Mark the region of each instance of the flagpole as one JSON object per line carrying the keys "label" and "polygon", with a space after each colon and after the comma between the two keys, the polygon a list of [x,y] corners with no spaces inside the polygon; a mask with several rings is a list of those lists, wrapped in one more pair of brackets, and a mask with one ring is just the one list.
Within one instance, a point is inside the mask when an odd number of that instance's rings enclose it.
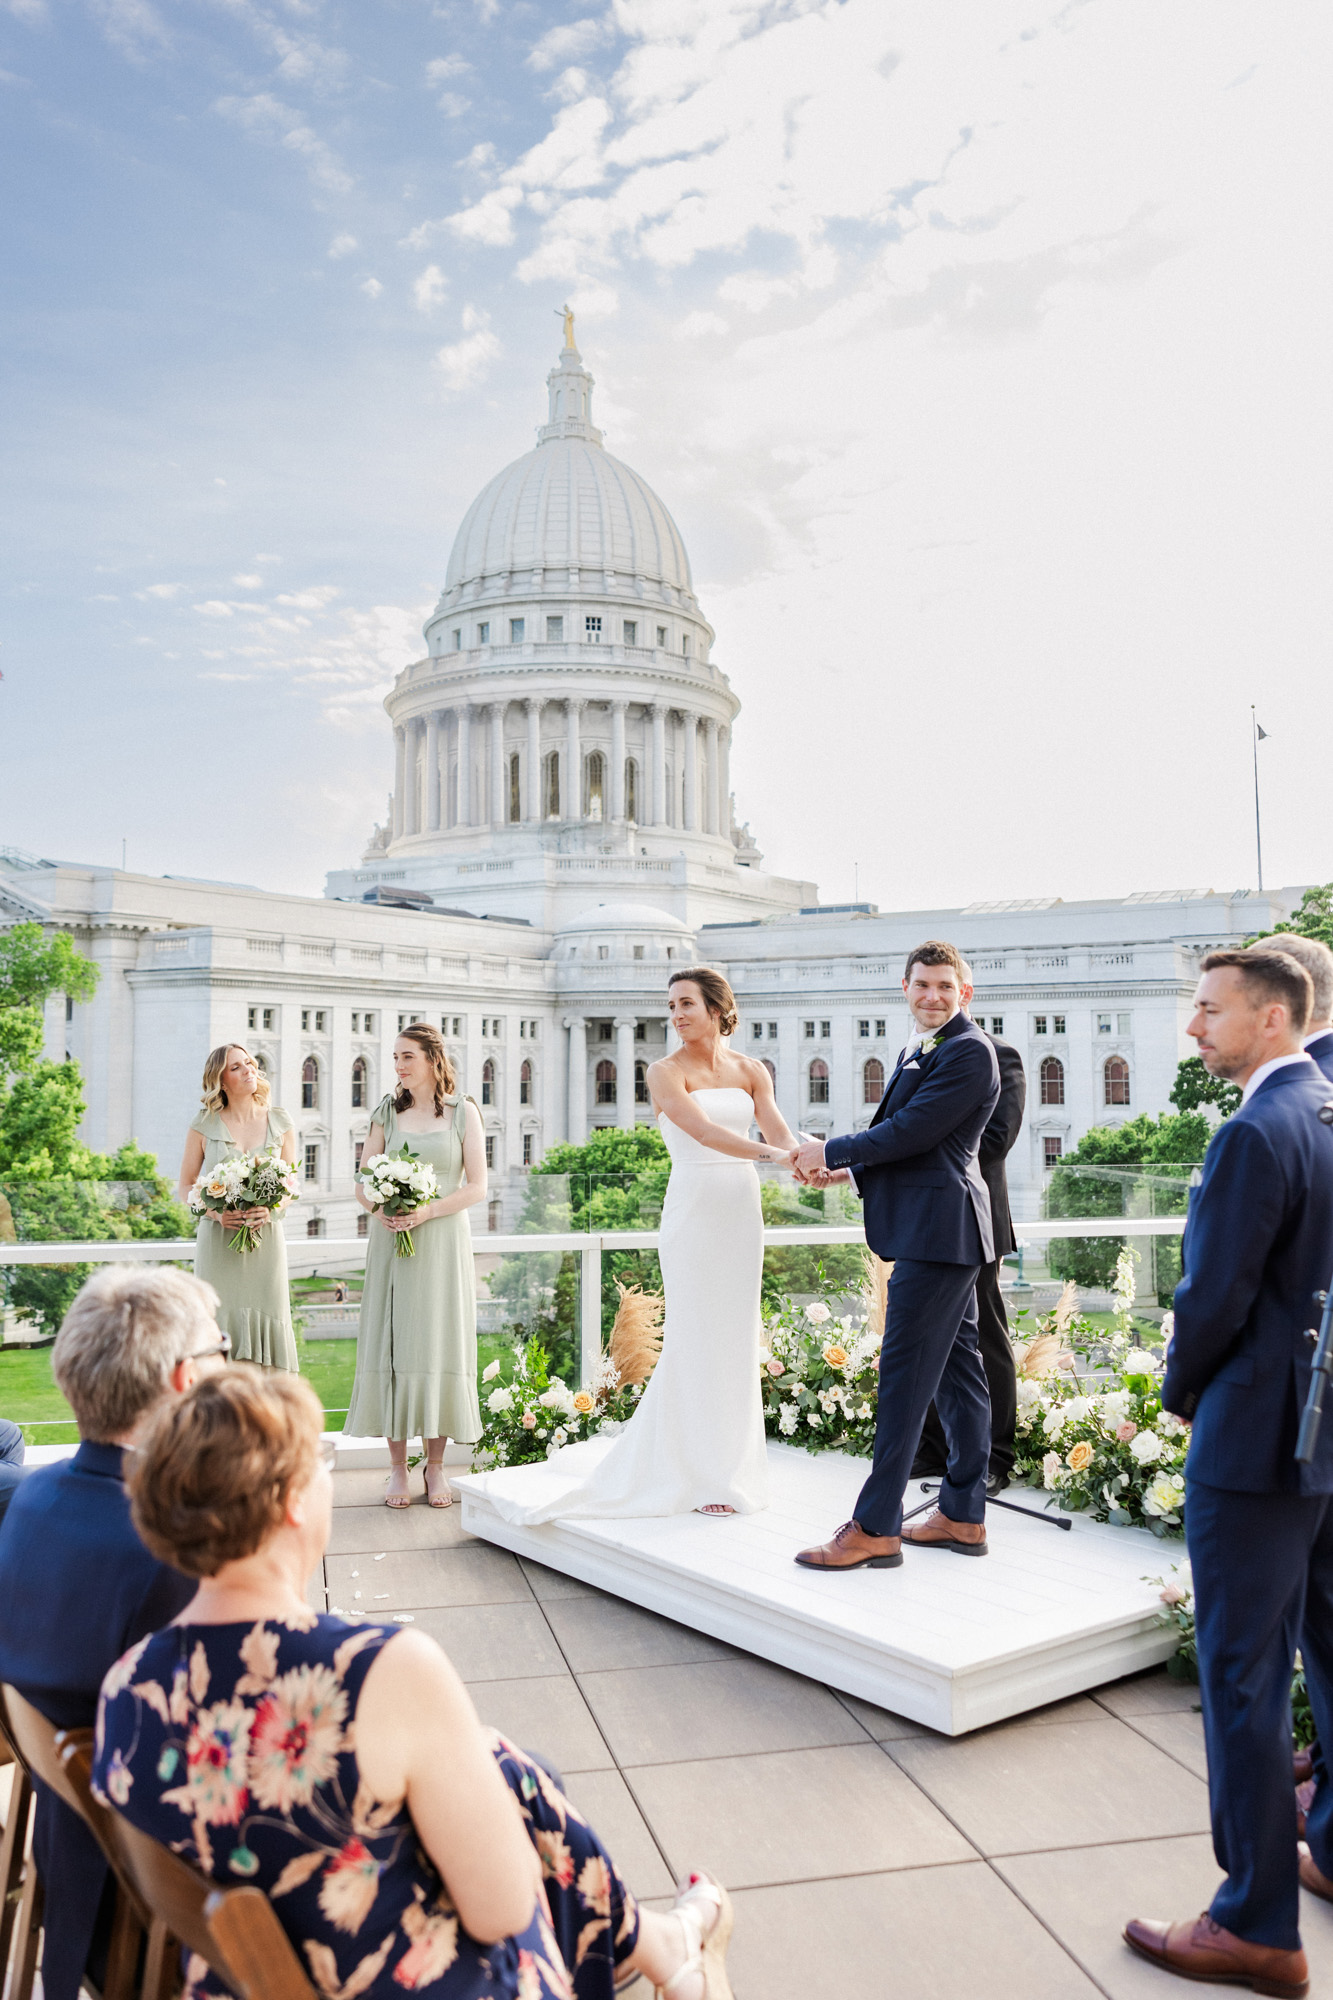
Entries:
{"label": "flagpole", "polygon": [[1262,847],[1257,755],[1258,730],[1255,708],[1252,703],[1251,707],[1252,729],[1252,756],[1253,760],[1258,888],[1259,893],[1263,892],[1262,864]]}

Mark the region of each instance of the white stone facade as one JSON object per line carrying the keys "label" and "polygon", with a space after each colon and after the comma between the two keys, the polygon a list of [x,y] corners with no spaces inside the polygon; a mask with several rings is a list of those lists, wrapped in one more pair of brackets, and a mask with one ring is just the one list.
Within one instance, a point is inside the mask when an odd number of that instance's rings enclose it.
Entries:
{"label": "white stone facade", "polygon": [[330,873],[324,900],[45,862],[0,849],[0,923],[32,919],[70,932],[103,973],[92,1003],[48,1012],[48,1053],[78,1058],[88,1083],[87,1143],[104,1151],[134,1137],[175,1174],[208,1049],[238,1039],[261,1055],[278,1099],[296,1120],[306,1181],[291,1233],[351,1234],[357,1225],[352,1176],[372,1109],[392,1081],[391,1050],[400,1022],[425,1017],[440,1026],[468,1091],[483,1107],[496,1196],[474,1227],[510,1221],[521,1199],[523,1170],[559,1141],[650,1117],[642,1070],[666,1049],[665,986],[672,964],[704,960],[729,974],[741,1009],[737,1045],[773,1065],[779,1103],[792,1128],[824,1133],[867,1123],[907,1030],[900,980],[907,950],[928,935],[954,940],[975,966],[974,1016],[1018,1045],[1029,1071],[1028,1113],[1010,1168],[1018,1214],[1035,1214],[1049,1153],[1067,1150],[1089,1126],[1167,1109],[1200,955],[1271,927],[1301,892],[1141,894],[1121,901],[1023,903],[884,914],[867,905],[820,908],[814,884],[771,877],[732,808],[728,755],[739,703],[716,662],[678,529],[652,489],[604,450],[591,419],[592,381],[571,341],[548,379],[549,413],[536,447],[485,487],[460,526],[423,658],[403,671],[387,699],[397,766],[391,812],[358,866]]}

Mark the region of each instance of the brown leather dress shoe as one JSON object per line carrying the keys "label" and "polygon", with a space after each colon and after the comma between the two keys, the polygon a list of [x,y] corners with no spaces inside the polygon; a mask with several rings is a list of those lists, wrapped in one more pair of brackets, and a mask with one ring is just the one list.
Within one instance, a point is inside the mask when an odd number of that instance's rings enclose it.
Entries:
{"label": "brown leather dress shoe", "polygon": [[793,1559],[802,1566],[820,1570],[849,1570],[867,1567],[880,1568],[901,1566],[902,1560],[900,1537],[877,1537],[865,1533],[854,1520],[841,1525],[830,1542],[800,1551]]}
{"label": "brown leather dress shoe", "polygon": [[1133,1918],[1124,1928],[1124,1939],[1137,1954],[1164,1969],[1195,1981],[1247,1987],[1260,1995],[1278,1996],[1278,2000],[1299,2000],[1309,1991],[1308,1968],[1304,1952],[1263,1946],[1241,1939],[1215,1923],[1206,1911],[1199,1918],[1176,1923]]}
{"label": "brown leather dress shoe", "polygon": [[1314,1860],[1308,1845],[1302,1839],[1298,1843],[1299,1875],[1302,1886],[1320,1898],[1333,1903],[1333,1880],[1323,1874]]}
{"label": "brown leather dress shoe", "polygon": [[936,1508],[921,1524],[903,1529],[902,1541],[916,1547],[945,1549],[965,1556],[980,1557],[987,1554],[987,1539],[984,1525],[954,1521]]}

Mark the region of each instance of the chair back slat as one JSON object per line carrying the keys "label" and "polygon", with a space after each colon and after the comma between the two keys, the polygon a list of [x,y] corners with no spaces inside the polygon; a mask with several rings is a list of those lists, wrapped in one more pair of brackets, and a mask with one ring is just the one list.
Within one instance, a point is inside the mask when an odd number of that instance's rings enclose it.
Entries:
{"label": "chair back slat", "polygon": [[318,2000],[315,1992],[265,1893],[254,1885],[213,1894],[206,1907],[208,1923],[242,1982],[248,2000]]}
{"label": "chair back slat", "polygon": [[[64,1770],[56,1736],[62,1733],[11,1685],[3,1684],[0,1688],[0,1723],[20,1762],[32,1777],[39,1779],[71,1810],[83,1818],[83,1809]],[[92,1731],[77,1732],[91,1743]],[[72,1738],[76,1732],[63,1732]]]}

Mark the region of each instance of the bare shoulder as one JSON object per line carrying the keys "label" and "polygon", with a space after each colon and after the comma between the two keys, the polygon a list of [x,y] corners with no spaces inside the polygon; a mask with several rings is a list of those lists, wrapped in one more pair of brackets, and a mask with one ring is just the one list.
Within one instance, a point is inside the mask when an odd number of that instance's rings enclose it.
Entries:
{"label": "bare shoulder", "polygon": [[745,1077],[748,1085],[753,1089],[771,1088],[772,1079],[770,1073],[764,1063],[759,1059],[734,1053],[732,1058]]}
{"label": "bare shoulder", "polygon": [[650,1084],[655,1079],[684,1082],[684,1073],[676,1054],[672,1054],[656,1059],[648,1066],[646,1074]]}
{"label": "bare shoulder", "polygon": [[424,1632],[401,1629],[382,1647],[367,1676],[366,1685],[375,1700],[390,1699],[395,1705],[417,1701],[435,1702],[461,1685],[452,1664],[439,1644]]}

